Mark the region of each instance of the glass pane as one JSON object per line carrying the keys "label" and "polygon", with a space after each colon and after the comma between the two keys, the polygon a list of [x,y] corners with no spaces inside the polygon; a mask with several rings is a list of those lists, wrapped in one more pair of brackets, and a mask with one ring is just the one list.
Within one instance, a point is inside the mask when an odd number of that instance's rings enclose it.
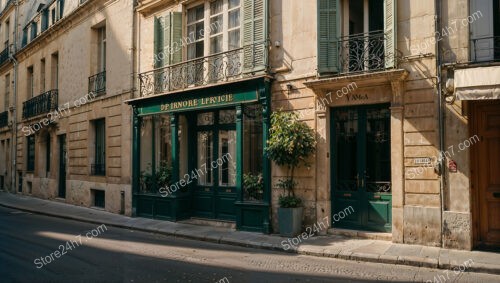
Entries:
{"label": "glass pane", "polygon": [[263,145],[262,110],[262,106],[258,104],[256,105],[244,105],[243,110],[243,178],[244,200],[249,201],[261,201],[263,197],[262,163],[263,159]]}
{"label": "glass pane", "polygon": [[196,40],[200,40],[200,39],[204,38],[204,25],[202,21],[201,23],[197,23],[196,26]]}
{"label": "glass pane", "polygon": [[196,58],[199,58],[204,56],[204,43],[202,40],[201,42],[197,42],[196,45]]}
{"label": "glass pane", "polygon": [[152,173],[152,156],[153,152],[152,145],[153,129],[152,122],[153,116],[142,117],[142,120],[140,130],[140,187],[139,189],[140,193],[155,193],[153,184]]}
{"label": "glass pane", "polygon": [[197,125],[201,126],[206,125],[213,125],[214,123],[214,113],[212,112],[208,112],[204,113],[201,113],[197,115]]}
{"label": "glass pane", "polygon": [[219,124],[231,124],[236,123],[236,111],[235,109],[232,109],[228,110],[221,110],[219,113]]}
{"label": "glass pane", "polygon": [[367,145],[366,168],[365,176],[366,180],[366,190],[372,192],[378,192],[391,193],[391,186],[390,139],[390,114],[389,109],[368,109],[366,115],[367,115],[366,136]]}
{"label": "glass pane", "polygon": [[240,26],[240,11],[239,9],[235,9],[235,10],[229,12],[229,18],[228,27],[229,29],[234,28]]}
{"label": "glass pane", "polygon": [[171,147],[171,138],[170,115],[163,115],[159,117],[157,123],[156,121],[156,126],[158,130],[157,137],[157,145],[158,149],[157,166],[164,164],[168,164],[170,167],[172,154]]}
{"label": "glass pane", "polygon": [[219,131],[219,157],[217,161],[217,165],[219,168],[219,186],[236,186],[236,131],[232,130],[233,131]]}
{"label": "glass pane", "polygon": [[[181,179],[189,180],[184,177],[188,172],[188,125],[186,117],[183,115],[179,115],[178,123],[178,127],[179,153],[179,175]],[[181,190],[186,189],[187,191],[188,186],[184,186]]]}
{"label": "glass pane", "polygon": [[223,14],[216,16],[210,18],[210,33],[211,35],[221,33],[223,30]]}
{"label": "glass pane", "polygon": [[217,1],[213,1],[210,5],[210,14],[213,15],[217,14],[222,12],[223,8],[223,0],[215,0]]}
{"label": "glass pane", "polygon": [[357,145],[358,123],[358,113],[356,109],[351,110],[336,110],[334,115],[335,119],[335,127],[336,131],[335,135],[336,151],[337,156],[336,159],[336,178],[337,176],[336,190],[343,191],[357,191]]}
{"label": "glass pane", "polygon": [[228,41],[229,47],[228,45],[230,51],[231,50],[236,49],[240,47],[240,31],[239,29],[228,32],[228,36],[229,42]]}
{"label": "glass pane", "polygon": [[218,35],[220,36],[213,37],[210,39],[211,47],[211,54],[214,54],[219,53],[223,51],[223,48],[222,35]]}
{"label": "glass pane", "polygon": [[188,10],[188,23],[192,23],[203,19],[204,15],[204,5],[199,5],[199,6],[192,8]]}
{"label": "glass pane", "polygon": [[229,9],[231,9],[240,5],[240,0],[231,0],[227,1],[229,2]]}
{"label": "glass pane", "polygon": [[198,177],[198,185],[212,185],[213,179],[212,163],[213,153],[213,136],[211,131],[203,131],[198,133],[197,138],[198,146],[197,151],[198,149],[197,156],[197,169],[202,170]]}
{"label": "glass pane", "polygon": [[188,60],[195,59],[196,57],[196,44],[189,44],[187,48],[187,58]]}

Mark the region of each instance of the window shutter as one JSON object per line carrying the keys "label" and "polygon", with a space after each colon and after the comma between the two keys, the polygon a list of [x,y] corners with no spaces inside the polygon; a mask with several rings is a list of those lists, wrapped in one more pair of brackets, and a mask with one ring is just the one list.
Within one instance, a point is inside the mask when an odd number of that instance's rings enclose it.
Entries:
{"label": "window shutter", "polygon": [[154,22],[154,68],[158,68],[164,66],[165,59],[164,48],[164,38],[163,34],[164,30],[164,18],[162,17],[155,17]]}
{"label": "window shutter", "polygon": [[385,68],[394,68],[396,65],[395,48],[396,50],[396,4],[397,0],[384,0],[384,21],[385,43],[385,48],[384,52],[385,62]]}
{"label": "window shutter", "polygon": [[171,28],[170,26],[171,37],[170,35],[171,41],[170,45],[171,49],[171,55],[170,64],[174,64],[182,62],[182,12],[172,12],[171,15]]}
{"label": "window shutter", "polygon": [[339,0],[318,0],[318,73],[322,74],[329,73],[334,73],[338,72],[338,54],[339,50],[337,37],[339,29],[339,20],[338,16]]}
{"label": "window shutter", "polygon": [[162,66],[167,66],[171,64],[171,56],[173,51],[174,51],[171,44],[171,13],[168,13],[168,14],[164,16],[161,25],[163,37],[163,43],[164,61]]}
{"label": "window shutter", "polygon": [[243,0],[243,34],[242,38],[243,44],[243,72],[247,73],[263,71],[267,70],[267,46],[268,10],[268,0]]}

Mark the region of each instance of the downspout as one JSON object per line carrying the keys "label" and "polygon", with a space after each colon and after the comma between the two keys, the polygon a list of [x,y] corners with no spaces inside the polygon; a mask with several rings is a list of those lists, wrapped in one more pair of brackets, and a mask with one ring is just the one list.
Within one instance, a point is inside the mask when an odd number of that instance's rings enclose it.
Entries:
{"label": "downspout", "polygon": [[[435,50],[436,56],[437,85],[438,99],[438,114],[439,148],[439,156],[442,157],[442,153],[444,152],[444,117],[442,91],[442,66],[440,50],[440,41],[436,40]],[[441,223],[441,244],[444,248],[444,227],[443,223],[444,223],[443,217],[445,209],[445,181],[444,166],[443,162],[445,158],[438,158],[437,170],[440,177],[440,185],[441,207],[440,213]],[[436,13],[435,20],[435,34],[440,34],[441,28],[440,30],[442,15],[442,5],[441,1],[437,0],[435,2]]]}
{"label": "downspout", "polygon": [[18,30],[19,3],[20,1],[16,0],[14,4],[16,6],[15,13],[14,36],[13,50],[9,54],[9,59],[13,62],[14,66],[13,83],[13,105],[14,105],[12,113],[12,133],[11,152],[13,161],[11,165],[11,181],[12,193],[16,193],[16,183],[17,149],[17,86],[18,66],[18,62],[13,54],[17,52]]}
{"label": "downspout", "polygon": [[[130,95],[132,100],[136,95],[137,90],[135,86],[136,78],[136,69],[138,65],[137,60],[137,49],[138,17],[136,11],[136,7],[138,2],[134,0],[132,4],[132,10],[131,8],[132,17],[131,52],[131,68],[130,89],[131,93]],[[134,185],[135,183],[134,178],[139,178],[135,175],[134,171],[136,160],[133,159],[137,156],[134,152],[135,148],[134,143],[136,138],[134,129],[137,125],[135,123],[134,115],[135,108],[127,105],[131,114],[130,117],[130,135],[131,139],[129,143],[130,145],[130,152],[132,159],[132,161],[129,166],[130,174],[130,199],[129,203],[131,208],[130,216],[135,216],[134,193]]]}

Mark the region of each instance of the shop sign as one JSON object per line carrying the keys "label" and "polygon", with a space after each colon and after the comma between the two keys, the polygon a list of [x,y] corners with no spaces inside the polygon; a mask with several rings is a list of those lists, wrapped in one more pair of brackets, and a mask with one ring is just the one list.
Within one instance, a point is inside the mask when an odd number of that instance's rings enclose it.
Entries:
{"label": "shop sign", "polygon": [[149,106],[139,107],[139,115],[146,115],[159,113],[172,112],[200,109],[221,106],[226,106],[239,103],[257,101],[258,96],[256,91],[247,91],[249,92],[232,93],[228,93],[217,95],[198,97],[194,97],[183,99],[174,99],[167,101],[160,101],[156,104]]}

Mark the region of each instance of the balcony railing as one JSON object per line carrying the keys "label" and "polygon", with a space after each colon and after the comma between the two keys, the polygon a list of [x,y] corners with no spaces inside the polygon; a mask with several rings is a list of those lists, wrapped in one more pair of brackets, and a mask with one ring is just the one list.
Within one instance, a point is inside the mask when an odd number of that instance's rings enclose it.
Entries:
{"label": "balcony railing", "polygon": [[0,113],[0,128],[2,128],[8,126],[8,111],[5,111]]}
{"label": "balcony railing", "polygon": [[23,119],[34,117],[39,115],[47,113],[56,109],[58,105],[58,90],[51,90],[32,98],[24,102],[23,103],[23,110],[22,115]]}
{"label": "balcony railing", "polygon": [[347,36],[339,38],[338,44],[339,68],[339,74],[381,70],[385,68],[385,56],[390,54],[386,54],[385,51],[386,38],[383,31],[375,31],[373,32]]}
{"label": "balcony railing", "polygon": [[105,165],[104,163],[100,164],[94,163],[96,164],[91,164],[91,175],[104,176],[105,176]]}
{"label": "balcony railing", "polygon": [[106,71],[103,71],[99,73],[89,77],[88,85],[88,89],[89,93],[93,92],[95,96],[96,95],[104,94],[106,90]]}
{"label": "balcony railing", "polygon": [[9,48],[8,46],[1,52],[0,53],[0,65],[1,65],[9,59]]}
{"label": "balcony railing", "polygon": [[477,62],[500,61],[500,36],[494,36],[490,37],[485,37],[481,38],[471,39],[471,47],[472,53],[471,51],[472,62]]}
{"label": "balcony railing", "polygon": [[157,95],[173,91],[182,90],[192,87],[197,87],[232,81],[240,79],[246,76],[252,76],[255,74],[245,71],[256,68],[267,61],[267,43],[258,43],[227,51],[175,64],[139,74],[140,88],[140,96],[145,97],[153,95]]}

